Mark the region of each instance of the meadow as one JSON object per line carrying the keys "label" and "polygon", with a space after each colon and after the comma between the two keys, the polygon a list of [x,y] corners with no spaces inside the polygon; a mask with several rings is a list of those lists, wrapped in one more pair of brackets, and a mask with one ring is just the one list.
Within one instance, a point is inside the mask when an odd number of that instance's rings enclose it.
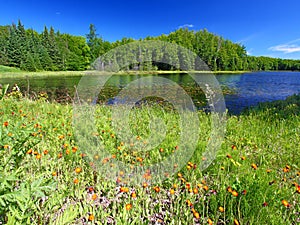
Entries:
{"label": "meadow", "polygon": [[[187,164],[177,173],[169,175],[165,181],[156,183],[151,181],[151,174],[145,174],[145,180],[136,186],[123,179],[125,172],[119,171],[118,178],[113,182],[92,168],[94,162],[113,167],[110,160],[115,159],[123,161],[134,167],[161,160],[177,150],[178,116],[173,109],[148,105],[134,108],[131,118],[136,137],[128,147],[117,136],[111,125],[111,106],[97,106],[97,137],[102,139],[112,156],[101,160],[96,154],[92,160],[87,160],[85,149],[79,148],[74,137],[74,130],[72,124],[72,105],[63,105],[48,102],[46,96],[40,95],[34,101],[24,98],[19,92],[12,92],[0,101],[0,224],[175,224],[277,224],[300,224],[300,165],[299,161],[300,123],[300,95],[292,96],[286,100],[262,104],[237,116],[228,116],[225,138],[214,162],[202,172],[198,166],[203,159],[202,153],[206,146],[210,129],[210,115],[201,111],[197,112],[201,123],[199,140],[194,154]],[[141,143],[148,136],[147,121],[149,109],[155,114],[161,116],[168,126],[166,140],[147,154],[132,151],[132,147]]]}

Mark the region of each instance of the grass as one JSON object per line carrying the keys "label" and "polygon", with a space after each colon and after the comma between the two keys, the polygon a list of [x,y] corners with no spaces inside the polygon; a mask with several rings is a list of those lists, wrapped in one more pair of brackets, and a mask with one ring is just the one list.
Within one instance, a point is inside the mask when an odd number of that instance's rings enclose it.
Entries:
{"label": "grass", "polygon": [[[12,77],[41,76],[62,76],[60,75],[68,76],[66,75],[74,76],[76,75],[81,76],[88,73],[94,73],[99,74],[99,71],[94,71],[90,70],[84,71],[45,71],[33,72],[23,71],[17,68],[5,66],[0,65],[0,76],[3,77]],[[104,73],[107,74],[129,75],[133,75],[140,74],[138,75],[149,74],[169,74],[176,73],[174,74],[181,73],[206,73],[208,72],[216,74],[240,74],[245,73],[251,71],[197,71],[120,71],[116,73],[114,72],[106,72]],[[102,74],[105,72],[100,73]]]}
{"label": "grass", "polygon": [[[118,127],[112,125],[112,109],[107,106],[97,106],[96,113],[97,122],[96,133],[91,134],[101,139],[110,153],[108,157],[99,159],[95,154],[92,161],[87,160],[85,149],[79,147],[74,135],[71,106],[48,103],[43,99],[31,101],[12,94],[0,101],[0,137],[0,223],[10,224],[223,224],[294,224],[300,221],[300,165],[299,159],[300,125],[300,96],[293,96],[286,100],[262,105],[239,116],[228,116],[226,136],[215,160],[204,172],[199,169],[199,164],[204,160],[201,156],[209,139],[210,123],[210,115],[200,111],[198,115],[200,122],[200,134],[197,148],[189,162],[177,173],[171,175],[161,183],[151,182],[151,174],[145,174],[145,180],[136,186],[125,180],[126,174],[119,170],[117,181],[110,181],[102,174],[91,168],[97,163],[104,166],[115,167],[111,162],[115,159],[128,163],[134,168],[156,161],[161,161],[174,152],[178,151],[179,115],[171,109],[154,106],[133,108],[130,123],[133,130],[133,136],[129,145],[118,139]],[[149,112],[161,118],[167,125],[166,139],[148,152],[134,151],[134,146],[141,146],[149,135]]]}

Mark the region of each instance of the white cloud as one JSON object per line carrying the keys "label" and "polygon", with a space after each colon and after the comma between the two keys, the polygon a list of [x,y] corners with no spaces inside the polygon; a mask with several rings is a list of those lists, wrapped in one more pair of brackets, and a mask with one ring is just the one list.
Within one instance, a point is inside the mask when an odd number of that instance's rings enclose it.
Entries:
{"label": "white cloud", "polygon": [[271,47],[267,50],[276,51],[282,52],[286,54],[292,53],[299,52],[300,52],[300,45],[296,43],[299,42],[300,42],[300,39],[297,39],[293,40],[287,43],[274,46]]}
{"label": "white cloud", "polygon": [[195,26],[192,24],[186,24],[179,26],[179,28],[192,28]]}

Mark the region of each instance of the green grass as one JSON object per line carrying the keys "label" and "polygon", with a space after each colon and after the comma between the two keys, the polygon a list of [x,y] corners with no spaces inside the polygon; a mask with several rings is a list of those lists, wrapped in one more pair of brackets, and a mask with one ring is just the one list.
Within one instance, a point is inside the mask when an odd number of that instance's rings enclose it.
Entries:
{"label": "green grass", "polygon": [[2,65],[0,65],[0,73],[15,72],[20,72],[21,70],[17,68],[4,66]]}
{"label": "green grass", "polygon": [[[118,182],[107,180],[103,174],[95,172],[83,155],[87,149],[80,149],[75,141],[72,123],[72,106],[48,103],[41,100],[33,102],[25,99],[4,98],[0,103],[0,221],[9,224],[113,224],[153,224],[208,224],[208,218],[215,224],[234,224],[235,219],[241,224],[296,224],[300,216],[300,193],[295,192],[300,180],[299,144],[300,140],[300,96],[293,96],[286,101],[264,104],[239,116],[228,116],[226,135],[215,161],[203,172],[198,168],[202,160],[201,155],[209,139],[210,123],[210,116],[202,112],[198,113],[200,124],[200,136],[196,150],[189,163],[182,168],[179,174],[174,174],[161,183],[152,183],[150,177],[143,183],[136,185],[126,182],[120,170]],[[93,164],[110,165],[114,158],[128,163],[134,167],[139,167],[141,163],[145,164],[162,160],[177,150],[179,127],[179,115],[172,110],[155,106],[150,108],[144,107],[134,109],[130,117],[134,135],[129,146],[118,139],[116,127],[112,126],[111,108],[107,106],[98,106],[96,112],[97,123],[96,132],[91,134],[102,140],[110,154],[108,158],[98,160],[95,154]],[[159,116],[167,125],[166,139],[146,154],[145,152],[134,151],[134,146],[142,145],[149,135],[149,113]],[[283,205],[282,200],[288,201],[288,207]],[[236,192],[229,192],[230,188]]]}

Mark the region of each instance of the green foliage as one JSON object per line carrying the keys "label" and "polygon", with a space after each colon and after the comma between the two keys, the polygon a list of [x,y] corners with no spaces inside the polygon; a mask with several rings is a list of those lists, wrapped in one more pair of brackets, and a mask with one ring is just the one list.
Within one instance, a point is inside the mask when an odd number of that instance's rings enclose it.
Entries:
{"label": "green foliage", "polygon": [[[13,24],[9,26],[0,26],[0,65],[15,67],[28,71],[39,71],[44,70],[48,71],[69,70],[86,70],[100,56],[108,52],[113,48],[127,44],[136,41],[131,38],[124,38],[111,43],[105,40],[97,34],[96,27],[91,23],[89,27],[89,32],[85,37],[75,36],[68,34],[63,34],[56,32],[53,27],[47,28],[40,34],[31,29],[26,30],[19,19],[18,25]],[[205,29],[196,31],[181,28],[172,32],[167,35],[164,34],[157,37],[147,37],[143,40],[157,40],[175,43],[194,52],[214,71],[229,71],[248,70],[252,71],[269,70],[300,70],[300,60],[283,59],[267,57],[256,57],[247,55],[245,46],[225,39],[222,37],[209,32]],[[109,64],[109,70],[113,71],[120,70],[179,70],[190,70],[194,69],[195,62],[186,55],[182,55],[182,52],[173,49],[153,52],[142,49],[137,54],[133,55],[128,51],[123,54],[128,54],[121,60],[113,56],[105,63]],[[120,65],[126,65],[126,57],[130,59],[135,56],[138,62],[133,65],[128,65],[127,68],[120,68]],[[169,66],[159,63],[161,59],[173,63],[173,66]]]}

